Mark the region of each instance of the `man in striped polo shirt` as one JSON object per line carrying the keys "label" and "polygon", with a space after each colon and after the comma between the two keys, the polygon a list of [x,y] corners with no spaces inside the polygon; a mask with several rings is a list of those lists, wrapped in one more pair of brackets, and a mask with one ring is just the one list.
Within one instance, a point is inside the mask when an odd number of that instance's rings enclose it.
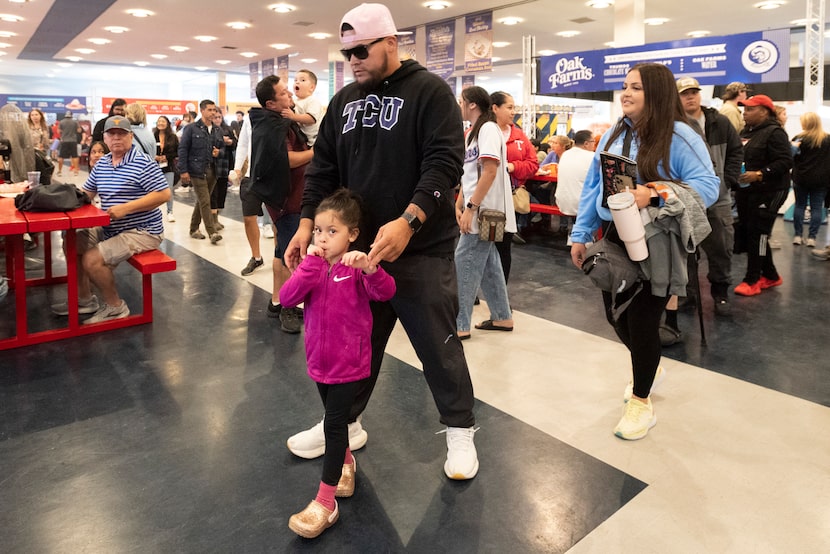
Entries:
{"label": "man in striped polo shirt", "polygon": [[[102,209],[110,215],[110,224],[104,227],[79,230],[77,237],[78,263],[79,314],[95,313],[83,323],[91,323],[127,317],[130,312],[126,303],[117,292],[113,270],[120,263],[135,254],[157,248],[163,239],[163,223],[162,214],[158,207],[169,200],[171,193],[164,176],[157,163],[143,152],[132,145],[132,129],[129,121],[123,116],[109,117],[104,126],[104,141],[111,151],[96,163],[82,190],[91,198],[100,197]],[[51,306],[57,315],[68,315],[68,306],[64,303]],[[101,292],[104,303],[99,305],[98,298],[92,293],[91,284]]]}

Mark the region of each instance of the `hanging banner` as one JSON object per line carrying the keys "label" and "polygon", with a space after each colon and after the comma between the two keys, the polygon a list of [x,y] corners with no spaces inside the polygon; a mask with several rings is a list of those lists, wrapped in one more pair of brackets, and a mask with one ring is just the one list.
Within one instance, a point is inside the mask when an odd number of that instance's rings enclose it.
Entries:
{"label": "hanging banner", "polygon": [[0,106],[8,104],[15,104],[22,112],[28,112],[35,108],[40,110],[45,113],[54,113],[62,116],[68,111],[75,113],[87,113],[86,96],[45,96],[18,94],[2,94],[0,97]]}
{"label": "hanging banner", "polygon": [[453,76],[454,77],[449,77],[446,81],[452,91],[454,95],[457,94],[457,77]]}
{"label": "hanging banner", "polygon": [[493,40],[492,11],[464,17],[466,30],[464,51],[465,61],[464,71],[470,73],[492,71],[492,44]]}
{"label": "hanging banner", "polygon": [[785,82],[789,80],[789,63],[790,33],[789,28],[725,36],[682,40],[607,50],[588,51],[541,57],[539,63],[539,94],[551,94],[618,90],[628,71],[637,63],[646,62],[662,63],[672,71],[676,78],[693,77],[702,85],[720,85],[735,81],[750,83]]}
{"label": "hanging banner", "polygon": [[461,86],[462,90],[463,90],[472,86],[475,86],[475,76],[473,75],[463,75],[462,77]]}
{"label": "hanging banner", "polygon": [[334,77],[329,79],[329,100],[333,97],[335,93],[343,88],[345,80],[344,72],[345,68],[345,63],[342,61],[329,61],[329,75]]}
{"label": "hanging banner", "polygon": [[273,58],[261,60],[261,70],[262,78],[265,78],[266,76],[275,75],[274,67],[275,67]]}
{"label": "hanging banner", "polygon": [[289,74],[289,56],[287,55],[277,57],[277,68],[276,75],[287,84],[286,85],[290,87],[288,84]]}
{"label": "hanging banner", "polygon": [[[148,115],[181,115],[187,112],[193,111],[198,113],[198,101],[186,100],[136,99],[132,98],[124,98],[127,104],[138,103],[144,108]],[[109,114],[112,104],[117,99],[114,97],[104,97],[102,100],[101,113],[105,114]]]}
{"label": "hanging banner", "polygon": [[259,62],[250,62],[249,65],[250,89],[250,98],[256,98],[256,86],[260,79],[259,76]]}
{"label": "hanging banner", "polygon": [[426,27],[426,68],[430,71],[446,79],[454,72],[455,60],[454,62],[455,42],[455,19],[425,25]]}
{"label": "hanging banner", "polygon": [[398,36],[398,51],[399,59],[404,60],[409,59],[416,60],[416,40],[415,36],[416,28],[410,28],[408,29],[401,29],[402,32],[409,32],[412,34]]}

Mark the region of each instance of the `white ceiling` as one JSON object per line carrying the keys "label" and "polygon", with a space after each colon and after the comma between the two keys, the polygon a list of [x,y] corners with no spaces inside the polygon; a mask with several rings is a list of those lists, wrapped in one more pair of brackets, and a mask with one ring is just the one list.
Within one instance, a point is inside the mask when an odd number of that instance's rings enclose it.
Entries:
{"label": "white ceiling", "polygon": [[[217,71],[247,74],[249,62],[290,53],[290,70],[307,67],[326,79],[329,53],[337,49],[337,33],[342,15],[359,1],[309,0],[285,0],[297,7],[289,14],[277,14],[266,7],[277,0],[243,0],[231,3],[217,0],[32,0],[22,3],[0,0],[0,14],[18,15],[24,20],[14,23],[0,21],[0,31],[11,31],[18,35],[0,41],[9,44],[0,60],[0,75],[71,76],[76,79],[162,80],[193,78],[193,67],[206,66],[208,74]],[[614,8],[600,10],[587,7],[584,0],[529,0],[505,4],[504,0],[452,1],[449,9],[434,12],[421,6],[423,0],[387,2],[399,28],[413,27],[482,10],[494,9],[494,41],[507,41],[511,45],[495,49],[494,55],[512,63],[497,64],[490,79],[518,80],[522,36],[535,35],[537,50],[547,49],[568,52],[606,48],[603,44],[614,39]],[[751,7],[758,0],[697,0],[693,2],[645,1],[645,17],[668,17],[666,25],[645,28],[645,43],[683,39],[689,31],[708,30],[714,36],[792,26],[790,21],[805,17],[805,2],[791,0],[778,10],[761,10]],[[152,10],[156,15],[136,19],[125,12],[133,7]],[[507,15],[523,18],[523,22],[512,27],[497,22]],[[226,26],[231,20],[251,23],[249,30],[234,30]],[[112,24],[130,29],[119,36],[102,29]],[[315,31],[331,33],[332,38],[320,41],[307,37]],[[581,31],[575,38],[559,38],[555,33],[570,30]],[[218,40],[206,44],[193,39],[197,35],[212,35]],[[107,38],[113,42],[101,47],[87,41],[91,38]],[[463,64],[462,40],[457,40],[456,64]],[[277,51],[268,45],[279,43],[291,44],[290,49]],[[168,48],[174,45],[188,46],[189,51],[178,53]],[[47,60],[18,59],[22,52]],[[79,54],[75,48],[95,48],[95,53]],[[239,54],[247,50],[258,54],[249,60]],[[84,59],[74,64],[65,60],[74,54]],[[145,69],[132,64],[141,60],[152,64]],[[463,35],[463,19],[457,23],[457,36]],[[152,59],[151,54],[167,54],[164,60]],[[152,69],[174,69],[181,73],[157,72]],[[223,59],[231,61],[226,66],[215,63]],[[317,62],[300,62],[313,57]],[[115,68],[130,67],[126,72]]]}

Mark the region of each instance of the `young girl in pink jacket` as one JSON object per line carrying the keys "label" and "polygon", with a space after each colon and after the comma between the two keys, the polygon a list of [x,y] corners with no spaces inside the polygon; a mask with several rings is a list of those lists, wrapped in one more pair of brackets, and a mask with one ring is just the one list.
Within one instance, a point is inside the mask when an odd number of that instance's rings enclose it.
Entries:
{"label": "young girl in pink jacket", "polygon": [[380,267],[370,263],[366,253],[348,250],[359,234],[360,206],[358,198],[349,189],[341,189],[321,202],[316,212],[313,231],[314,243],[308,247],[307,255],[288,281],[280,289],[280,302],[283,307],[292,308],[304,302],[305,342],[309,375],[316,383],[325,408],[324,430],[326,442],[322,476],[316,498],[302,511],[291,516],[288,527],[302,537],[314,538],[337,521],[340,512],[335,497],[350,497],[354,494],[356,462],[348,446],[348,418],[359,380],[370,376],[372,318],[369,301],[389,301],[396,291],[394,279]]}

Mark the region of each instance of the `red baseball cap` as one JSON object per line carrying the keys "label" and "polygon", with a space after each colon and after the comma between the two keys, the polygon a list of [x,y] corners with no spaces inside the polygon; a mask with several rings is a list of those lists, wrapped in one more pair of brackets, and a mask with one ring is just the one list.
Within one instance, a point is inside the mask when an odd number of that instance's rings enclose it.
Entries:
{"label": "red baseball cap", "polygon": [[773,102],[769,96],[761,94],[759,94],[748,98],[743,101],[739,101],[738,104],[742,106],[762,106],[768,109],[774,113],[775,111],[775,107]]}

